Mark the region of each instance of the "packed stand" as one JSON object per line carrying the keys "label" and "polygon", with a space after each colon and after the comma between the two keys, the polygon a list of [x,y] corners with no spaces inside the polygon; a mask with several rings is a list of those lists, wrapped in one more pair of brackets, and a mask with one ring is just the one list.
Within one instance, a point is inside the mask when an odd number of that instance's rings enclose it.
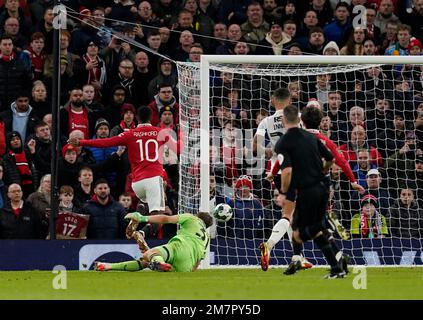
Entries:
{"label": "packed stand", "polygon": [[[124,238],[124,213],[139,208],[139,202],[131,188],[131,177],[127,151],[121,147],[104,148],[76,147],[67,144],[68,138],[101,139],[117,135],[138,125],[137,113],[140,106],[148,106],[153,112],[152,125],[179,133],[179,89],[175,61],[199,62],[202,54],[325,55],[422,55],[423,0],[406,1],[386,0],[354,0],[343,2],[332,0],[220,0],[160,0],[142,1],[122,0],[78,1],[67,1],[67,29],[62,31],[60,41],[60,141],[61,151],[59,165],[60,215],[72,213],[82,227],[75,232],[59,229],[63,238],[112,239]],[[423,118],[423,79],[421,66],[406,65],[390,68],[382,66],[343,75],[325,74],[304,78],[264,81],[253,77],[247,81],[237,75],[222,72],[211,74],[212,90],[211,129],[223,130],[221,145],[210,147],[219,149],[211,180],[211,197],[217,202],[229,201],[239,216],[250,215],[252,222],[240,236],[246,238],[267,236],[274,222],[280,218],[282,197],[273,184],[265,179],[266,174],[245,177],[245,167],[233,161],[237,153],[234,132],[241,130],[255,130],[262,119],[275,111],[268,104],[272,90],[283,85],[291,91],[292,102],[302,109],[314,98],[325,111],[320,131],[335,141],[348,161],[358,181],[367,190],[364,196],[350,190],[337,166],[332,167],[332,208],[353,237],[381,237],[388,236],[421,238],[423,230],[423,154],[422,140]],[[2,159],[0,167],[0,238],[47,238],[50,208],[52,132],[53,30],[53,1],[2,0],[0,5],[0,152]],[[164,154],[164,177],[166,192],[166,215],[178,214],[179,156],[168,149]],[[354,28],[352,22],[356,14],[353,10],[358,4],[366,7],[367,26]],[[153,227],[147,238],[167,238],[176,231],[165,226]],[[218,232],[232,232],[222,227]]]}

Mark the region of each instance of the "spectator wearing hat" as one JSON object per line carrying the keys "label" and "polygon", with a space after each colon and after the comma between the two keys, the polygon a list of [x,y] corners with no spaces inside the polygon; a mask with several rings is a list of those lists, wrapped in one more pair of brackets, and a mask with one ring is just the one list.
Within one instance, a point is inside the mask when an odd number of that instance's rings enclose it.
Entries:
{"label": "spectator wearing hat", "polygon": [[386,217],[378,211],[379,205],[378,200],[374,195],[368,194],[363,197],[360,202],[360,206],[361,208],[360,213],[356,214],[352,217],[351,226],[351,235],[355,238],[383,238],[389,235],[388,228]]}
{"label": "spectator wearing hat", "polygon": [[173,73],[173,65],[170,59],[166,59],[161,57],[158,63],[157,76],[153,78],[150,82],[148,86],[148,91],[149,101],[153,100],[159,91],[160,86],[165,83],[169,84],[172,88],[174,95],[177,96],[178,92],[177,86],[178,80],[177,76]]}
{"label": "spectator wearing hat", "polygon": [[179,105],[175,98],[173,90],[171,84],[166,83],[162,83],[159,87],[159,92],[154,96],[154,100],[150,102],[148,106],[152,112],[151,125],[158,126],[160,121],[159,114],[161,109],[167,106],[174,108],[175,117],[174,118],[174,123],[177,125],[179,122]]}
{"label": "spectator wearing hat", "polygon": [[[389,209],[393,205],[392,198],[389,191],[384,187],[382,187],[382,177],[379,169],[372,169],[367,172],[366,179],[367,186],[366,193],[372,195],[378,199],[380,213],[387,218]],[[358,193],[353,193],[351,197],[352,207],[358,208]]]}
{"label": "spectator wearing hat", "polygon": [[323,55],[340,55],[340,50],[338,46],[335,41],[331,41],[327,43],[323,50]]}
{"label": "spectator wearing hat", "polygon": [[393,237],[406,238],[422,238],[423,234],[423,210],[418,204],[415,197],[415,190],[405,187],[400,190],[400,195],[394,206],[390,210],[390,214],[389,218],[391,234]]}
{"label": "spectator wearing hat", "polygon": [[[69,61],[66,55],[60,55],[60,72],[61,76],[60,87],[60,98],[61,104],[69,100],[69,92],[76,86],[80,86],[78,82],[78,77],[71,76],[68,72],[69,66]],[[47,88],[47,92],[52,92],[52,87],[55,76],[51,73],[50,77],[46,77],[44,81],[45,81]]]}
{"label": "spectator wearing hat", "polygon": [[[100,165],[106,162],[108,158],[112,157],[112,155],[118,151],[118,147],[96,148],[98,147],[88,147],[96,161],[96,165]],[[110,125],[108,121],[104,118],[100,118],[96,121],[95,128],[95,134],[92,138],[93,140],[100,139],[105,139],[110,137]],[[117,182],[117,176],[116,171],[120,171],[121,169],[120,163],[114,170],[102,173],[99,177],[105,178],[114,192],[116,188]],[[123,153],[126,148],[122,147],[122,152]]]}
{"label": "spectator wearing hat", "polygon": [[81,57],[81,59],[76,61],[74,66],[75,76],[78,76],[79,80],[78,81],[81,86],[87,84],[91,84],[95,88],[96,98],[97,100],[101,96],[103,88],[106,82],[107,77],[107,73],[105,61],[99,56],[99,44],[94,40],[90,40],[87,45],[85,53]]}
{"label": "spectator wearing hat", "polygon": [[267,55],[280,55],[284,53],[285,47],[289,45],[291,38],[289,35],[282,31],[281,23],[273,21],[270,28],[270,32],[266,34],[265,38],[260,42],[256,50],[256,54]]}
{"label": "spectator wearing hat", "polygon": [[4,171],[3,180],[6,185],[10,185],[13,183],[19,184],[22,188],[23,194],[25,199],[30,193],[34,192],[38,182],[38,175],[29,153],[25,150],[23,141],[19,132],[13,131],[7,135],[7,151],[3,158],[3,167]]}
{"label": "spectator wearing hat", "polygon": [[178,129],[175,124],[175,116],[176,116],[174,108],[170,106],[166,106],[162,108],[161,108],[159,112],[159,116],[160,122],[158,125],[160,128],[173,130],[177,133]]}
{"label": "spectator wearing hat", "polygon": [[65,185],[77,185],[78,183],[79,172],[81,168],[88,166],[94,173],[96,175],[101,174],[105,172],[112,172],[111,170],[116,168],[118,166],[123,150],[118,150],[115,152],[102,163],[91,163],[87,164],[78,160],[78,158],[83,156],[80,152],[79,147],[75,147],[67,143],[62,149],[62,157],[59,161],[59,171],[58,180],[59,178],[58,187]]}
{"label": "spectator wearing hat", "polygon": [[418,56],[422,55],[422,48],[423,50],[422,42],[418,39],[414,37],[413,36],[410,40],[408,47],[407,46],[408,54],[411,56]]}
{"label": "spectator wearing hat", "polygon": [[264,232],[263,226],[264,210],[262,203],[256,198],[252,192],[253,190],[253,185],[251,177],[243,175],[236,179],[234,185],[235,194],[233,198],[226,197],[226,203],[230,205],[234,210],[233,218],[227,223],[227,227],[225,231],[229,233],[232,231],[236,238],[241,239],[252,239],[258,237],[262,237]]}
{"label": "spectator wearing hat", "polygon": [[59,170],[58,181],[58,187],[65,185],[76,185],[78,182],[78,176],[80,167],[80,163],[77,160],[78,156],[78,152],[77,147],[67,144],[63,146],[61,154],[61,158],[59,161],[59,167],[58,172]]}
{"label": "spectator wearing hat", "polygon": [[132,104],[128,103],[124,103],[121,108],[121,122],[110,130],[110,137],[116,136],[125,131],[127,131],[131,129],[135,129],[137,125],[137,121],[135,117],[136,113],[136,109],[135,108]]}
{"label": "spectator wearing hat", "polygon": [[[414,89],[414,96],[421,99],[421,95],[420,93],[423,89],[423,85],[421,82],[421,77],[422,67],[419,65],[413,65],[407,64],[403,65],[402,74],[404,77],[410,79],[412,85],[412,89]],[[422,43],[418,38],[412,37],[407,48],[408,55],[413,56],[421,56],[423,47]]]}

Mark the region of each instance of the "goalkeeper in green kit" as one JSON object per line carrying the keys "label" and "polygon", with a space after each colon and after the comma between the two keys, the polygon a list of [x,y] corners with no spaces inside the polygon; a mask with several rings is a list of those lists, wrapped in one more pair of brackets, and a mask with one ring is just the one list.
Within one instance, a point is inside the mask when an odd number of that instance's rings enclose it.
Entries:
{"label": "goalkeeper in green kit", "polygon": [[[183,214],[171,216],[164,215],[144,216],[137,212],[133,212],[126,215],[125,219],[131,219],[127,229],[127,237],[136,239],[142,253],[141,259],[118,263],[112,263],[96,262],[95,266],[95,270],[100,271],[107,271],[111,270],[120,271],[138,271],[147,268],[157,271],[163,271],[188,272],[195,271],[204,257],[210,240],[207,228],[212,225],[213,219],[207,212],[201,212],[197,215],[187,214]],[[167,244],[150,249],[139,231],[135,231],[138,223],[179,224],[180,227],[176,236],[170,239]]]}

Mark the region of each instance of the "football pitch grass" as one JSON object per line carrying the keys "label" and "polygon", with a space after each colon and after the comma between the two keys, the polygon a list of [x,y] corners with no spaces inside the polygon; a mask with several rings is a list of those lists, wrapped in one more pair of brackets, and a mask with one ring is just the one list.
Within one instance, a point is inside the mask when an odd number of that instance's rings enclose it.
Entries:
{"label": "football pitch grass", "polygon": [[[364,272],[356,273],[350,272],[346,278],[329,280],[321,278],[327,273],[327,268],[314,268],[310,270],[301,271],[292,276],[282,275],[283,268],[272,268],[265,272],[260,269],[223,269],[201,270],[191,273],[159,273],[146,270],[137,272],[106,272],[84,271],[66,271],[66,289],[53,289],[54,278],[59,274],[48,271],[6,271],[0,272],[0,300],[11,299],[61,299],[92,300],[105,299],[118,300],[122,299],[129,300],[236,300],[338,299],[361,299],[365,300],[378,299],[423,299],[423,268],[408,268],[366,268],[366,289],[354,290],[354,276],[364,276]],[[364,284],[363,279],[356,278],[356,284]]]}

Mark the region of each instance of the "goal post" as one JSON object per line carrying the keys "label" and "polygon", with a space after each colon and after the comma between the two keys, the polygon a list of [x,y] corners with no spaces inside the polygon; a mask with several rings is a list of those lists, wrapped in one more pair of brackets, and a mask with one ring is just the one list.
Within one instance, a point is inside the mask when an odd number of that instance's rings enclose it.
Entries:
{"label": "goal post", "polygon": [[[320,93],[327,98],[328,92],[342,90],[343,118],[344,123],[337,136],[346,136],[334,141],[337,145],[347,144],[353,129],[348,122],[352,110],[364,110],[365,121],[368,125],[366,116],[376,110],[376,99],[387,100],[393,115],[404,113],[403,118],[410,125],[416,118],[408,119],[407,112],[417,114],[417,110],[398,109],[401,102],[417,108],[420,98],[415,89],[418,80],[423,83],[422,70],[405,75],[405,66],[423,66],[423,56],[305,56],[203,55],[200,63],[178,62],[180,106],[180,128],[184,143],[180,163],[179,212],[212,211],[217,201],[210,197],[210,171],[217,180],[217,188],[224,201],[232,205],[244,205],[232,201],[235,196],[234,185],[238,176],[247,175],[252,177],[254,197],[261,201],[263,207],[255,222],[255,215],[235,216],[231,223],[214,225],[211,230],[212,238],[210,253],[202,267],[217,266],[259,266],[258,243],[268,238],[273,223],[277,221],[280,214],[273,214],[273,209],[265,210],[265,206],[273,205],[274,184],[265,183],[264,178],[269,169],[269,162],[264,155],[252,155],[252,141],[257,125],[250,125],[262,115],[274,113],[270,99],[273,89],[283,86],[287,87],[294,83],[304,95],[299,106],[305,106],[315,95],[324,109],[329,101],[319,101]],[[352,256],[354,264],[381,265],[400,265],[423,264],[422,241],[413,230],[411,238],[397,232],[392,237],[390,231],[387,237],[358,237],[345,240],[337,239],[341,247]],[[225,96],[231,91],[237,91],[240,105],[234,122],[238,123],[235,127],[225,128],[214,125],[217,109],[231,103],[231,96]],[[351,197],[346,202],[348,208],[340,206],[336,212],[349,231],[354,221],[361,223],[359,210],[353,206],[360,205],[360,197]],[[383,175],[383,185],[385,189],[393,188],[387,181],[395,181],[395,177],[386,175],[390,168],[385,167],[387,160],[392,163],[397,149],[388,148],[386,140],[384,149],[380,151],[384,159],[375,165]],[[284,238],[271,253],[271,265],[285,265],[290,261],[292,250],[288,240]],[[392,223],[399,224],[391,216],[391,206],[398,203],[402,185],[397,184],[395,195],[390,195],[382,218],[390,229]],[[305,256],[315,264],[325,265],[326,261],[311,242],[305,245]],[[225,161],[224,133],[234,130],[231,158],[236,160],[228,165]],[[317,76],[331,75],[330,90],[313,91]],[[382,128],[363,125],[376,144],[383,136],[380,132],[390,133],[391,128]],[[397,98],[396,85],[401,76],[413,87],[411,96],[404,93]],[[368,79],[366,73],[371,68],[380,68],[380,72],[388,75],[376,89],[376,80]],[[341,192],[351,193],[351,189],[343,189],[349,182],[341,175]],[[225,72],[233,78],[227,84],[219,76]],[[416,177],[411,182],[416,202],[417,202]],[[407,127],[405,131],[416,132],[416,128]],[[368,144],[366,139],[365,149],[371,150],[372,144]],[[404,169],[400,167],[393,170],[395,174]],[[373,81],[372,88],[367,84]]]}

